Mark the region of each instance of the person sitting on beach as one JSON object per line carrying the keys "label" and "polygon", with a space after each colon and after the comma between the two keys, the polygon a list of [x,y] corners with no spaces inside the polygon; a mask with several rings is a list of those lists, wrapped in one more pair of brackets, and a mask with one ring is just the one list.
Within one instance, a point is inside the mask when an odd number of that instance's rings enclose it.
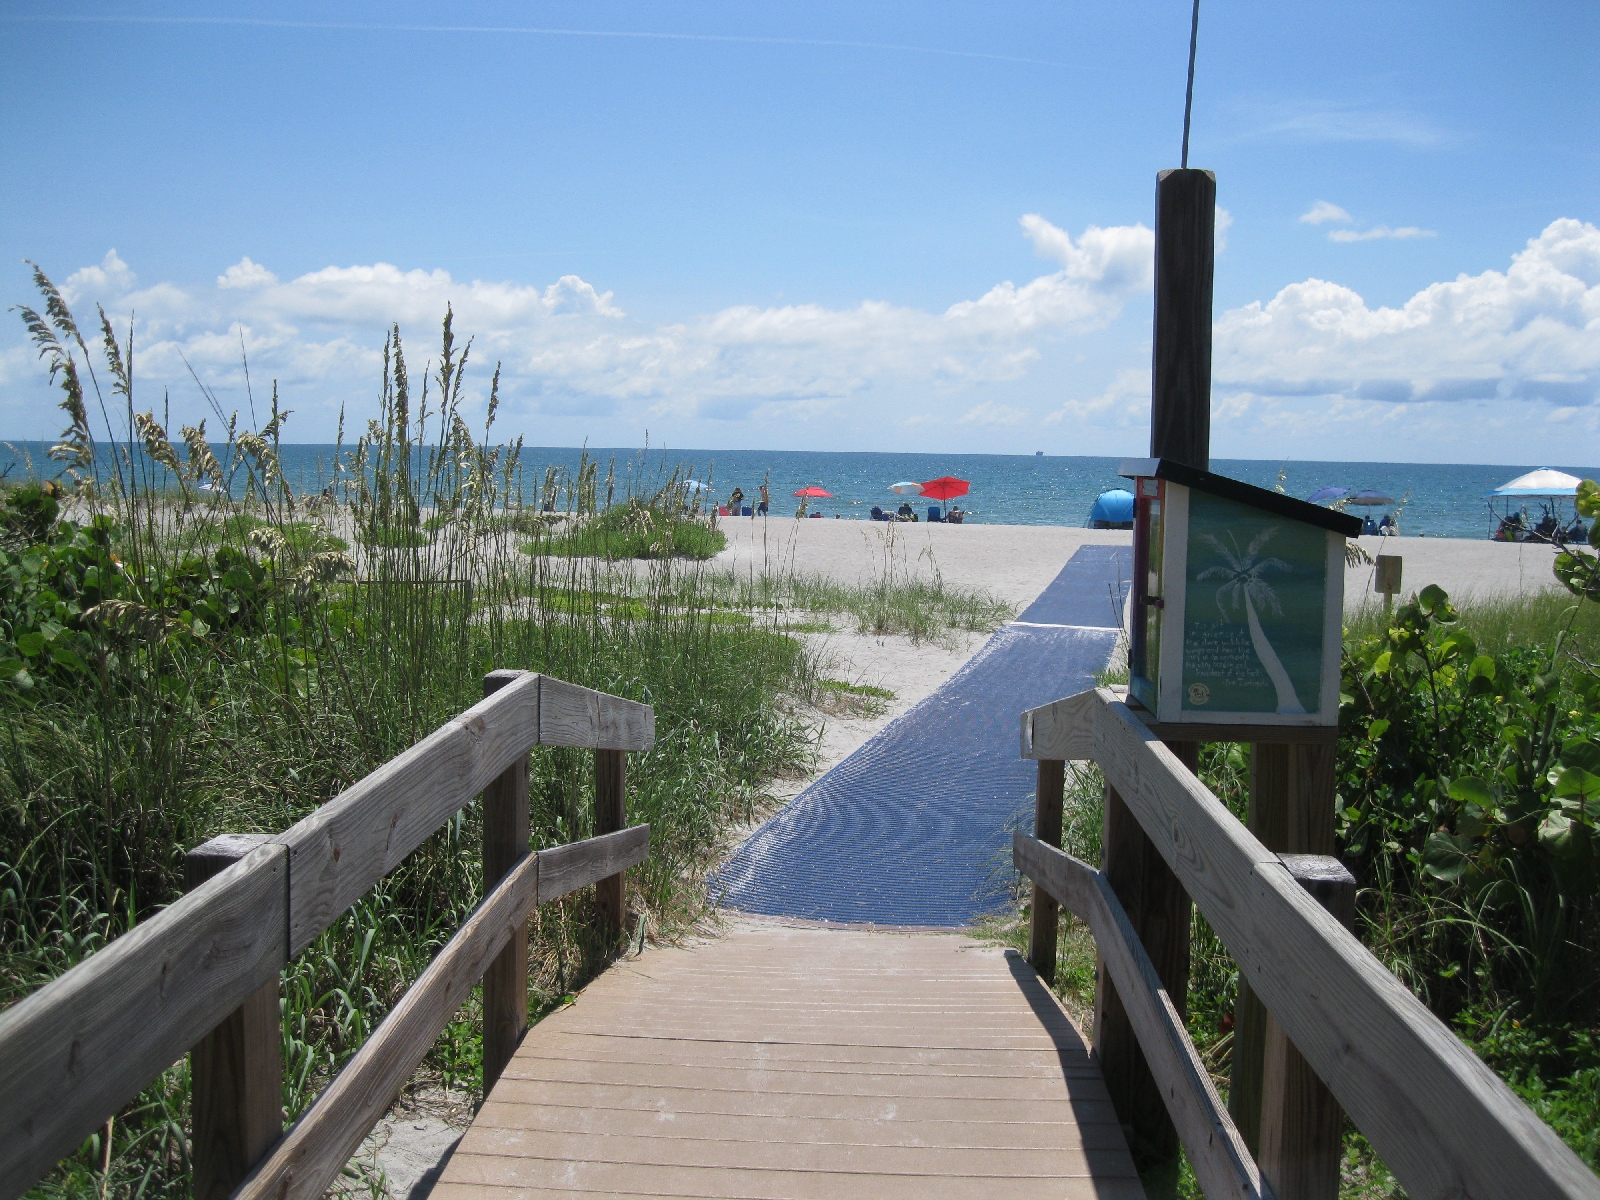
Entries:
{"label": "person sitting on beach", "polygon": [[1385,536],[1390,536],[1394,535],[1396,531],[1394,522],[1390,514],[1385,513],[1379,524],[1378,529],[1379,534]]}
{"label": "person sitting on beach", "polygon": [[915,510],[907,500],[900,507],[897,511],[898,520],[905,521],[916,522],[918,518]]}
{"label": "person sitting on beach", "polygon": [[946,523],[952,523],[961,524],[966,514],[956,505],[952,504],[950,509],[945,518]]}

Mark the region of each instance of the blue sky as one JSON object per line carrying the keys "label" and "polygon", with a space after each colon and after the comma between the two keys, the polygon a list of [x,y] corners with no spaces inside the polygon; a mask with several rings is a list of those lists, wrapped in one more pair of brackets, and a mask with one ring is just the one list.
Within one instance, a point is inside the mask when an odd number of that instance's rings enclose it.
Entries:
{"label": "blue sky", "polygon": [[[477,342],[479,403],[495,360],[505,363],[501,432],[542,444],[660,444],[713,448],[1143,452],[1149,388],[1149,238],[1155,171],[1178,164],[1190,7],[1176,2],[1110,4],[335,4],[4,4],[0,15],[0,294],[9,305],[31,298],[24,258],[37,260],[81,308],[136,319],[140,403],[192,421],[206,412],[185,360],[229,407],[244,405],[241,336],[254,382],[278,378],[296,441],[330,440],[340,403],[361,419],[373,412],[383,330],[398,320],[415,360],[433,350],[445,302]],[[1600,86],[1600,7],[1586,3],[1209,3],[1202,10],[1190,164],[1216,170],[1225,230],[1216,273],[1217,351],[1213,451],[1220,456],[1533,463],[1600,436]],[[0,329],[0,437],[50,437],[62,423],[13,314]]]}

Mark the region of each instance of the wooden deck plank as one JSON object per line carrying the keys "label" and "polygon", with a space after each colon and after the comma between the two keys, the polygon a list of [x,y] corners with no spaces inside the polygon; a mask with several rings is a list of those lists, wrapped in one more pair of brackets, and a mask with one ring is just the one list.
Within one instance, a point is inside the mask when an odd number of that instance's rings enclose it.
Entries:
{"label": "wooden deck plank", "polygon": [[[1041,1052],[1010,1059],[1002,1065],[991,1062],[910,1061],[887,1058],[884,1054],[852,1047],[850,1055],[830,1053],[826,1047],[800,1047],[751,1043],[721,1043],[702,1049],[699,1043],[689,1048],[676,1040],[612,1039],[594,1037],[577,1046],[542,1046],[529,1060],[599,1062],[667,1066],[737,1066],[753,1070],[752,1063],[773,1071],[837,1071],[863,1074],[1021,1078],[1049,1078],[1060,1075],[1063,1069],[1091,1068],[1092,1060],[1086,1055],[1053,1055]],[[943,1058],[961,1052],[944,1052]]]}
{"label": "wooden deck plank", "polygon": [[969,1200],[973,1197],[1135,1197],[1143,1194],[1096,1065],[1077,1030],[1021,959],[960,936],[750,924],[695,947],[655,950],[609,970],[566,1008],[530,1030],[446,1167],[433,1195],[439,1200],[534,1200],[548,1196],[697,1196],[727,1200],[820,1200],[859,1195],[894,1200]]}
{"label": "wooden deck plank", "polygon": [[703,1140],[771,1140],[776,1142],[879,1146],[925,1146],[1046,1149],[1058,1147],[1113,1148],[1123,1145],[1123,1133],[1114,1121],[1027,1121],[1007,1122],[866,1120],[834,1117],[778,1117],[720,1113],[664,1112],[652,1109],[598,1109],[492,1101],[483,1106],[474,1120],[474,1128],[521,1129],[538,1128],[557,1133],[606,1133],[639,1137],[678,1137]]}
{"label": "wooden deck plank", "polygon": [[1102,1087],[1083,1097],[1057,1101],[987,1101],[978,1110],[964,1097],[922,1095],[908,1098],[810,1095],[779,1091],[760,1094],[665,1088],[650,1089],[514,1079],[504,1079],[491,1094],[491,1100],[505,1099],[517,1102],[738,1115],[837,1117],[850,1120],[897,1119],[908,1121],[992,1121],[997,1122],[1113,1120],[1111,1104]]}
{"label": "wooden deck plank", "polygon": [[803,1094],[902,1097],[944,1093],[976,1101],[988,1099],[1040,1100],[1066,1099],[1068,1084],[1076,1077],[1095,1079],[1098,1070],[1090,1063],[1053,1078],[924,1074],[883,1074],[841,1071],[798,1070],[778,1071],[727,1066],[681,1066],[529,1058],[517,1061],[518,1073],[507,1077],[581,1084],[688,1088],[711,1091],[761,1092],[776,1088]]}

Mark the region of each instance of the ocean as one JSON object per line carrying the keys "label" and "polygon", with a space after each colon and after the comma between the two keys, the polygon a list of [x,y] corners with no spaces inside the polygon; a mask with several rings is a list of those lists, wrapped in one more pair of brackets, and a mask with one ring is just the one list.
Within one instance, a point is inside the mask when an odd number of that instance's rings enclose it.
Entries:
{"label": "ocean", "polygon": [[[678,466],[710,484],[715,495],[724,500],[735,485],[752,498],[763,480],[769,481],[773,516],[792,516],[799,502],[791,494],[806,485],[824,488],[833,498],[813,501],[808,508],[830,518],[865,519],[874,503],[892,509],[902,502],[887,485],[951,475],[971,482],[970,494],[959,500],[971,523],[1082,526],[1098,493],[1127,483],[1117,476],[1118,457],[731,450],[589,448],[590,457],[599,461],[602,492],[607,469],[614,461],[619,493],[653,490]],[[1281,481],[1287,494],[1304,498],[1323,486],[1374,489],[1395,499],[1393,507],[1371,509],[1372,514],[1397,513],[1403,535],[1486,539],[1493,524],[1483,495],[1534,467],[1556,464],[1482,465],[1323,462],[1292,460],[1214,459],[1212,471],[1269,489]],[[333,445],[285,445],[281,452],[286,477],[298,491],[321,490],[329,480],[334,454]],[[530,505],[548,464],[574,471],[582,453],[577,448],[525,447],[523,453],[525,499]],[[40,442],[0,443],[0,475],[11,480],[27,473],[29,463],[43,473],[55,474]],[[1581,478],[1600,478],[1600,467],[1556,466]],[[929,500],[911,497],[924,519]],[[1538,501],[1528,501],[1527,508],[1537,519]]]}

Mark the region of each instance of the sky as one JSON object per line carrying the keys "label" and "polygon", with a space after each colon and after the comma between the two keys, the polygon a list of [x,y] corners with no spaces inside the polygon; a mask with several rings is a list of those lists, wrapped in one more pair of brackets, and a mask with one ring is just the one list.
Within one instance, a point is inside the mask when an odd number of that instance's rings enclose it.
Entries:
{"label": "sky", "polygon": [[[1179,164],[1190,22],[1189,0],[1100,3],[456,3],[39,3],[0,1],[0,301],[36,304],[27,258],[59,284],[87,329],[98,304],[134,349],[136,405],[183,425],[209,415],[202,382],[225,410],[262,408],[275,380],[290,417],[285,440],[322,443],[376,415],[385,334],[398,323],[413,379],[436,353],[446,305],[472,344],[468,401],[481,421],[495,364],[502,370],[496,441],[707,448],[1140,455],[1148,449],[1154,176]],[[1526,464],[1594,459],[1600,423],[1600,8],[1585,2],[1205,2],[1200,17],[1189,164],[1218,174],[1212,451],[1217,457]],[[16,312],[0,320],[0,438],[50,439],[65,421]]]}

